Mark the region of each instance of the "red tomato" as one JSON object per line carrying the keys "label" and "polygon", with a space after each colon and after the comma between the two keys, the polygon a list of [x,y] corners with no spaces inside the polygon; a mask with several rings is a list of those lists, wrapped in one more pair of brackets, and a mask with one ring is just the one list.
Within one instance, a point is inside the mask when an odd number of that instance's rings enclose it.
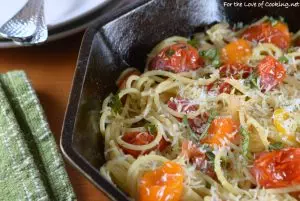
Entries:
{"label": "red tomato", "polygon": [[118,79],[116,83],[119,89],[124,89],[126,85],[126,82],[131,75],[141,75],[141,74],[137,69],[133,68],[128,68],[130,69],[126,69],[125,72],[124,70]]}
{"label": "red tomato", "polygon": [[269,90],[273,88],[277,85],[281,83],[284,79],[286,74],[286,71],[283,65],[274,58],[270,56],[266,56],[258,65],[258,71],[261,79],[260,82],[261,88],[264,90]]}
{"label": "red tomato", "polygon": [[183,112],[187,113],[196,111],[198,108],[199,107],[195,104],[192,104],[190,101],[190,100],[179,97],[175,97],[177,98],[173,98],[173,100],[169,100],[168,103],[168,107],[174,110],[174,111]]}
{"label": "red tomato", "polygon": [[184,183],[184,171],[180,165],[174,162],[169,161],[164,164],[164,165],[152,171],[146,172],[141,178],[139,186],[139,200],[142,201],[180,201],[183,193]]}
{"label": "red tomato", "polygon": [[[156,138],[148,132],[132,132],[128,133],[125,133],[121,139],[130,144],[137,145],[144,145],[148,144],[154,140]],[[142,153],[144,154],[146,154],[153,150],[158,149],[159,151],[163,151],[169,144],[163,137],[158,146],[157,146],[153,149],[148,150],[144,152]],[[140,151],[132,150],[121,147],[123,151],[125,154],[129,154],[136,158],[143,152]]]}
{"label": "red tomato", "polygon": [[219,87],[219,93],[225,93],[230,94],[232,89],[232,87],[229,83],[225,82],[224,82],[220,84]]}
{"label": "red tomato", "polygon": [[150,61],[149,66],[149,70],[161,70],[170,71],[176,73],[195,70],[203,66],[204,65],[204,61],[199,55],[197,49],[187,43],[181,42],[167,47],[163,49]]}
{"label": "red tomato", "polygon": [[[168,101],[168,107],[176,111],[188,113],[196,111],[198,109],[198,105],[191,104],[189,100],[181,98],[182,97],[177,97],[172,100]],[[208,119],[208,115],[207,114],[203,114],[203,115],[198,116],[193,119],[188,119],[188,121],[189,125],[194,132],[198,134],[201,134],[202,132],[202,126],[206,123]],[[178,119],[181,123],[182,119],[179,118]]]}
{"label": "red tomato", "polygon": [[[250,67],[245,64],[239,63],[235,63],[233,64],[226,64],[220,67],[220,74],[221,78],[230,78],[239,79],[243,78],[244,79],[248,77],[253,72],[253,68]],[[207,91],[210,91],[213,87],[217,85],[219,93],[230,93],[232,89],[232,87],[229,83],[218,81],[220,82],[215,82],[208,85],[207,86]]]}
{"label": "red tomato", "polygon": [[243,78],[244,79],[246,78],[252,73],[253,69],[245,64],[234,63],[236,64],[226,64],[220,67],[220,76],[222,77],[226,77],[231,78],[231,77],[235,79],[239,79]]}
{"label": "red tomato", "polygon": [[258,183],[260,185],[266,188],[274,188],[285,187],[297,184],[300,184],[300,148],[286,148],[281,150],[269,152],[265,152],[260,154],[256,156],[253,166],[251,169],[251,173]]}
{"label": "red tomato", "polygon": [[212,164],[208,162],[208,159],[205,153],[202,153],[196,145],[195,145],[190,141],[185,140],[182,144],[182,153],[190,162],[191,163],[195,165],[197,170],[199,170],[209,176],[213,178],[216,178],[216,174],[215,174],[213,165]]}
{"label": "red tomato", "polygon": [[228,83],[226,82],[218,81],[213,83],[212,83],[208,85],[207,86],[207,90],[208,92],[212,90],[215,86],[217,89],[219,94],[224,93],[230,94],[231,90],[232,90],[232,86]]}
{"label": "red tomato", "polygon": [[282,49],[286,49],[289,47],[291,38],[287,25],[283,23],[279,22],[275,25],[273,27],[270,22],[267,22],[260,24],[248,27],[242,34],[241,37],[247,40],[252,41],[266,43],[272,43]]}

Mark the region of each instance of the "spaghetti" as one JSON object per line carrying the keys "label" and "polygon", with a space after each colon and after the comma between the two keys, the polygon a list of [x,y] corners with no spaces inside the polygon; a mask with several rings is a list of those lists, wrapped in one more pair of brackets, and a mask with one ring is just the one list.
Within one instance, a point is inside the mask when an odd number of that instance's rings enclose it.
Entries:
{"label": "spaghetti", "polygon": [[134,199],[144,201],[159,200],[164,201],[189,200],[298,200],[297,193],[300,189],[300,113],[300,97],[299,93],[300,79],[300,48],[297,44],[297,35],[292,36],[284,22],[273,18],[265,17],[257,22],[238,30],[232,30],[227,23],[216,24],[204,33],[196,33],[192,39],[174,36],[159,43],[149,55],[145,72],[141,74],[132,68],[123,73],[118,81],[120,92],[108,96],[103,102],[100,121],[100,130],[105,140],[105,156],[107,161],[100,171],[106,178]]}

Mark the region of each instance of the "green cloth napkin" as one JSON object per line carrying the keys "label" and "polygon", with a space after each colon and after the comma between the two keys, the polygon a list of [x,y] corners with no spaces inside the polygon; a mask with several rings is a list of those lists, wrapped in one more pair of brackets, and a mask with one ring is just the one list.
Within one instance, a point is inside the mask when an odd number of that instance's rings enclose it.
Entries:
{"label": "green cloth napkin", "polygon": [[76,200],[76,198],[71,185],[61,157],[56,145],[55,140],[50,130],[42,108],[36,95],[31,85],[23,71],[14,71],[0,75],[0,169],[0,200],[61,200],[65,201],[70,200]]}

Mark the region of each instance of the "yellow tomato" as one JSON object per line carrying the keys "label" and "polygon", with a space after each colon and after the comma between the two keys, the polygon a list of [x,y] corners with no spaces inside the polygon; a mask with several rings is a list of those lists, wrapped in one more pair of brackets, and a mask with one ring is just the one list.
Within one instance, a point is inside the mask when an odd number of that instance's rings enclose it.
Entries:
{"label": "yellow tomato", "polygon": [[243,39],[239,39],[237,40],[232,42],[227,45],[222,49],[221,54],[222,61],[227,64],[235,64],[240,63],[242,64],[247,62],[252,53],[252,51],[251,46],[249,42]]}
{"label": "yellow tomato", "polygon": [[273,121],[274,125],[279,133],[282,135],[283,140],[287,140],[292,142],[296,142],[295,132],[296,132],[297,127],[297,123],[290,112],[283,110],[285,109],[279,108],[274,111],[273,117]]}

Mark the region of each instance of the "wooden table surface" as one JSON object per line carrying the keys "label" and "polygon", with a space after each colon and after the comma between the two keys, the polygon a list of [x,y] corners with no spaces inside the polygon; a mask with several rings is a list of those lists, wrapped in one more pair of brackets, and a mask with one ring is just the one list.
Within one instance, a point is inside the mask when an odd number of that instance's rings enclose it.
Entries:
{"label": "wooden table surface", "polygon": [[[56,141],[59,146],[59,143],[64,115],[67,104],[73,76],[76,65],[77,58],[83,33],[80,33],[65,39],[49,43],[45,45],[36,47],[17,48],[9,49],[0,49],[0,73],[12,70],[21,69],[26,72],[38,94],[39,98],[47,116],[50,126],[55,136]],[[108,201],[108,199],[76,170],[67,163],[65,164],[74,189],[79,201]]]}

